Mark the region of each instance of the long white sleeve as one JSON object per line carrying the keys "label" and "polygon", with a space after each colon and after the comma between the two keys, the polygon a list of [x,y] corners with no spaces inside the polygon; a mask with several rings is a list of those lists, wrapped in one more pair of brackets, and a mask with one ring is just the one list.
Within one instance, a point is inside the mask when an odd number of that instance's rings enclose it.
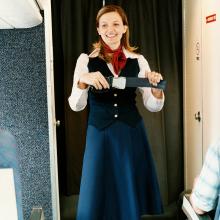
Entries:
{"label": "long white sleeve", "polygon": [[[77,85],[80,75],[88,72],[88,68],[89,56],[86,54],[81,54],[78,59],[76,65],[74,73],[74,77],[72,90],[71,94],[69,98],[69,103],[72,110],[76,111],[80,111],[84,109],[87,104],[88,92],[89,88],[85,89],[79,89]],[[161,110],[164,104],[164,95],[162,99],[158,99],[154,97],[151,91],[151,88],[144,87],[140,87],[139,90],[141,92],[143,100],[144,105],[148,110],[152,112],[156,112]],[[127,57],[136,58],[138,59],[140,70],[138,77],[145,77],[145,72],[149,72],[150,68],[148,63],[144,56],[140,55],[133,55],[132,53],[126,52]],[[113,67],[111,69],[111,64],[109,64],[110,66],[110,71]]]}
{"label": "long white sleeve", "polygon": [[218,138],[217,140],[213,141],[214,142],[210,145],[206,154],[204,162],[200,175],[198,176],[193,188],[193,191],[191,195],[191,201],[194,207],[198,208],[203,211],[208,212],[216,208],[216,207],[218,200],[220,188],[219,182],[220,172],[220,139]]}
{"label": "long white sleeve", "polygon": [[[161,110],[164,104],[165,96],[164,98],[164,95],[162,99],[158,99],[152,95],[151,88],[145,87],[140,87],[139,90],[141,92],[143,100],[144,105],[148,110],[152,112],[156,112]],[[145,56],[140,55],[138,59],[140,70],[138,77],[143,78],[145,77],[145,72],[149,72],[151,71],[149,65],[147,61],[144,57]]]}
{"label": "long white sleeve", "polygon": [[86,73],[88,73],[88,69],[87,65],[88,65],[89,58],[87,54],[81,54],[77,60],[77,61],[74,73],[73,81],[73,85],[71,94],[68,100],[70,106],[73,111],[79,111],[83,110],[86,106],[87,105],[88,93],[89,87],[86,89],[82,89],[78,88],[77,84],[81,74]]}

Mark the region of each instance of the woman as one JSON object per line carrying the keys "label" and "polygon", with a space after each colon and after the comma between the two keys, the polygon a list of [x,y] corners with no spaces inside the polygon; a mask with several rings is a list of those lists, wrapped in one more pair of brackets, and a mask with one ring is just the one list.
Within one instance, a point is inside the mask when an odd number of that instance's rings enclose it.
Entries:
{"label": "woman", "polygon": [[[75,69],[73,86],[71,95],[69,101],[71,108],[75,111],[79,111],[84,109],[88,100],[89,106],[89,115],[87,133],[79,200],[77,215],[77,220],[138,220],[144,214],[158,214],[162,212],[162,207],[158,184],[154,166],[148,142],[145,132],[143,121],[135,105],[135,88],[115,89],[110,87],[106,77],[112,76],[116,77],[120,76],[127,77],[147,77],[152,85],[157,85],[162,79],[161,73],[151,72],[147,61],[143,56],[134,52],[135,48],[130,46],[129,41],[129,31],[127,18],[125,13],[121,7],[113,5],[107,5],[100,9],[97,15],[96,23],[99,36],[99,42],[95,43],[93,52],[89,55],[85,54],[81,54],[77,61]],[[149,111],[160,111],[164,103],[164,95],[162,90],[151,88],[138,88],[142,94],[144,104]]]}

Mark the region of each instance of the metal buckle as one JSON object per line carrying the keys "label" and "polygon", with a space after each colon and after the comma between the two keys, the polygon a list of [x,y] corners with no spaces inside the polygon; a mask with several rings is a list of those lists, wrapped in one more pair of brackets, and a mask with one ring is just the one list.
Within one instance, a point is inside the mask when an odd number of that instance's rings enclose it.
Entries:
{"label": "metal buckle", "polygon": [[112,80],[112,87],[119,89],[125,89],[126,85],[126,78],[124,77],[116,77],[118,78],[114,77]]}

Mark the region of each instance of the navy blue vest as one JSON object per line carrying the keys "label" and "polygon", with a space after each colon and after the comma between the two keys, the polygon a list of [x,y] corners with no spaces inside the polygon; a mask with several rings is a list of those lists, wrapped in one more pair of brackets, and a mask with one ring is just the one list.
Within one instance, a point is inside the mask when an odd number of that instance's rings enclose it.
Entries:
{"label": "navy blue vest", "polygon": [[[133,127],[140,121],[141,117],[137,109],[135,100],[136,96],[136,88],[126,88],[123,90],[112,88],[102,93],[96,93],[89,89],[89,115],[88,124],[93,125],[99,129],[103,129],[118,120],[122,121]],[[112,76],[112,74],[107,65],[105,61],[97,57],[89,59],[88,68],[90,72],[100,71],[105,77]],[[139,65],[137,59],[132,59],[128,58],[125,66],[121,72],[119,76],[130,77],[137,77],[140,70]]]}

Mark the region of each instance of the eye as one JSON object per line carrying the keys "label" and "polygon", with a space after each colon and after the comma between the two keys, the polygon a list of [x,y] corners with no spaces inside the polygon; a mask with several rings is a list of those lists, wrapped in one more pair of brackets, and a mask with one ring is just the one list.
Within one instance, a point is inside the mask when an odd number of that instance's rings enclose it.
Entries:
{"label": "eye", "polygon": [[119,26],[119,23],[114,23],[114,26]]}
{"label": "eye", "polygon": [[106,28],[107,26],[107,24],[103,24],[102,23],[101,28]]}

